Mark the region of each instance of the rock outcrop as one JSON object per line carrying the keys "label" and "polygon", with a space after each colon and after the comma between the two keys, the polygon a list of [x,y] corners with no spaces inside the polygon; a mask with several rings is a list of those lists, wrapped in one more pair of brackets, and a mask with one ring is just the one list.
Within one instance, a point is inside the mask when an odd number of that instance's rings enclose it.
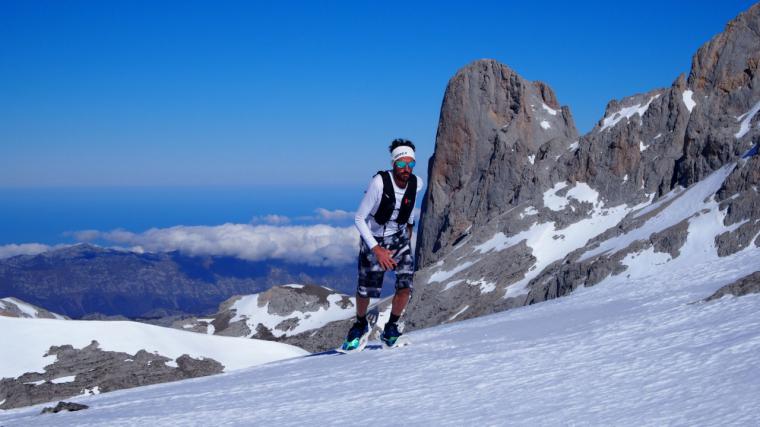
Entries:
{"label": "rock outcrop", "polygon": [[627,269],[625,260],[650,250],[667,260],[679,257],[693,222],[706,213],[721,215],[723,231],[715,235],[715,251],[722,257],[760,244],[760,197],[758,193],[760,98],[758,67],[760,60],[760,3],[731,21],[724,31],[697,51],[688,77],[680,76],[669,86],[608,103],[603,119],[587,134],[578,138],[569,108],[561,106],[547,84],[528,81],[494,60],[480,60],[465,67],[450,80],[443,102],[434,155],[429,164],[428,187],[423,200],[417,255],[416,291],[407,315],[408,325],[413,329],[469,318],[562,296],[581,286],[590,286]]}
{"label": "rock outcrop", "polygon": [[3,378],[0,382],[0,409],[10,409],[85,394],[97,394],[110,391],[221,373],[225,366],[212,359],[195,359],[187,355],[183,355],[173,361],[169,358],[142,350],[133,355],[127,353],[101,350],[96,340],[89,345],[78,350],[70,345],[52,346],[45,356],[55,356],[55,362],[45,367],[44,372],[30,372],[15,378]]}
{"label": "rock outcrop", "polygon": [[254,338],[281,342],[297,346],[311,352],[337,347],[344,337],[355,315],[355,298],[321,286],[291,284],[289,285],[277,286],[258,294],[232,297],[221,304],[217,313],[207,317],[182,319],[173,323],[171,327],[195,332],[227,336]]}
{"label": "rock outcrop", "polygon": [[737,297],[756,293],[760,293],[760,271],[751,274],[721,288],[712,295],[704,300],[706,301],[710,301],[721,298],[727,295],[732,295]]}
{"label": "rock outcrop", "polygon": [[0,299],[0,316],[23,318],[32,318],[55,319],[63,320],[69,318],[27,303],[16,298],[8,297]]}
{"label": "rock outcrop", "polygon": [[544,83],[527,81],[508,67],[493,60],[482,60],[471,64],[458,72],[450,81],[445,93],[436,140],[435,152],[429,164],[429,183],[422,205],[423,217],[417,242],[418,266],[423,268],[437,262],[452,247],[468,236],[470,230],[494,226],[491,220],[498,218],[500,224],[509,222],[518,213],[511,213],[513,207],[529,201],[564,173],[547,166],[554,165],[556,158],[568,150],[573,141],[577,141],[577,133],[569,109],[560,106],[553,91]]}

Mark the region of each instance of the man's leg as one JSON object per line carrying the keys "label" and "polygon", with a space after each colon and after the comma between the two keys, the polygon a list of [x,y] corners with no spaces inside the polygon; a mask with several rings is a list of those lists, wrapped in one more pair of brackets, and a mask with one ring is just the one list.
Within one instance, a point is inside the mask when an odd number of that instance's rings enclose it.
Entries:
{"label": "man's leg", "polygon": [[[394,296],[392,301],[392,305],[391,314],[401,317],[400,316],[406,307],[408,303],[410,296],[411,292],[410,288],[404,288],[402,289],[397,289]],[[358,303],[357,305],[357,312],[358,310]],[[365,314],[366,312],[366,306],[365,308]]]}
{"label": "man's leg", "polygon": [[379,264],[374,254],[362,240],[358,260],[358,281],[356,297],[356,313],[358,319],[364,319],[370,302],[370,298],[379,298],[382,286],[383,279],[385,272]]}
{"label": "man's leg", "polygon": [[366,316],[368,307],[370,301],[370,297],[364,297],[358,294],[356,296],[356,312],[357,318],[363,318]]}
{"label": "man's leg", "polygon": [[413,285],[413,272],[414,274],[413,259],[408,238],[405,236],[399,236],[396,244],[397,250],[400,256],[397,260],[395,294],[392,301],[391,313],[383,331],[381,339],[386,346],[394,346],[397,340],[402,334],[397,324],[409,301],[412,293]]}

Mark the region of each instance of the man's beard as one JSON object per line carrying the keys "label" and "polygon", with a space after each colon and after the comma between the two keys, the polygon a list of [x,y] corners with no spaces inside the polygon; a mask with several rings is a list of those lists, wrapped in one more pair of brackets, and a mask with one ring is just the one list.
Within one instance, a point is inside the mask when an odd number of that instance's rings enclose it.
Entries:
{"label": "man's beard", "polygon": [[402,183],[407,183],[411,175],[411,172],[398,171],[394,171],[394,174],[397,180],[398,181]]}

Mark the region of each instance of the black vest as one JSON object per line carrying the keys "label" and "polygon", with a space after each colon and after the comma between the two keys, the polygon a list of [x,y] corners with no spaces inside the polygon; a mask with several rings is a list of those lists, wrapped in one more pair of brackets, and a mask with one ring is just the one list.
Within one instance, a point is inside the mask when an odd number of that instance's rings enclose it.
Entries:
{"label": "black vest", "polygon": [[[377,171],[382,178],[383,182],[383,192],[380,203],[376,212],[373,216],[375,221],[379,224],[383,225],[388,222],[395,208],[395,193],[390,171]],[[400,224],[407,223],[415,204],[417,188],[417,177],[412,173],[407,184],[400,208],[399,214],[395,221]]]}

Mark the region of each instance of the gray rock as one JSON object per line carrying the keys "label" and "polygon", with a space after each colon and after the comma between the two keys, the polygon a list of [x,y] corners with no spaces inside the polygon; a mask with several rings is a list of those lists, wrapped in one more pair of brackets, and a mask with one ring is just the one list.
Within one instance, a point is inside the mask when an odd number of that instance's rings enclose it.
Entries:
{"label": "gray rock", "polygon": [[[42,373],[32,372],[26,373],[16,378],[3,378],[0,382],[0,409],[8,409],[36,404],[83,394],[91,394],[221,373],[224,368],[222,364],[212,359],[194,359],[187,355],[183,355],[176,359],[177,368],[165,365],[172,359],[142,350],[133,355],[125,353],[101,350],[95,340],[91,344],[81,349],[75,349],[72,345],[52,346],[45,355],[56,356],[55,362],[47,366]],[[64,378],[68,381],[62,382],[55,380]]]}
{"label": "gray rock", "polygon": [[[27,303],[16,298],[11,298],[9,297],[0,299],[0,316],[10,317],[25,318],[68,319],[68,317],[56,314],[37,306]],[[25,306],[32,311],[36,311],[36,314],[31,315],[21,308]]]}
{"label": "gray rock", "polygon": [[424,268],[440,260],[457,241],[473,227],[490,226],[494,228],[504,225],[512,208],[523,203],[533,202],[537,194],[554,183],[562,172],[553,167],[556,156],[561,156],[578,136],[568,107],[560,107],[552,90],[546,84],[525,80],[508,67],[493,60],[479,60],[463,68],[450,81],[445,93],[436,140],[435,152],[429,163],[429,184],[422,202],[422,217],[417,243],[417,266]]}
{"label": "gray rock", "polygon": [[747,133],[740,138],[735,137],[739,129],[739,117],[748,112],[760,97],[760,77],[757,72],[760,58],[760,4],[756,4],[728,23],[724,31],[714,37],[697,51],[693,58],[691,71],[688,80],[688,87],[693,88],[697,107],[692,111],[684,141],[684,155],[679,161],[674,180],[684,186],[697,182],[721,166],[747,151],[760,133],[755,125],[760,117],[754,117]]}
{"label": "gray rock", "polygon": [[657,233],[653,233],[650,237],[650,241],[652,242],[654,249],[658,252],[668,253],[673,259],[680,255],[679,249],[684,245],[688,236],[688,228],[689,224],[688,220],[683,220],[677,224],[662,231]]}
{"label": "gray rock", "polygon": [[746,248],[756,239],[760,239],[760,219],[757,214],[760,210],[760,193],[757,188],[760,183],[760,156],[755,156],[739,162],[739,166],[728,177],[716,195],[716,200],[720,201],[720,209],[726,213],[724,225],[737,227],[732,231],[728,231],[717,236],[715,241],[719,256],[728,256]]}
{"label": "gray rock", "polygon": [[[237,314],[233,307],[243,296],[235,296],[223,302],[216,314],[202,319],[197,318],[185,319],[172,323],[173,328],[202,333],[208,333],[209,327],[213,328],[214,334],[226,336],[245,337],[275,341],[295,345],[311,352],[317,352],[337,347],[342,341],[353,319],[354,305],[349,296],[321,286],[309,285],[286,285],[273,287],[267,291],[259,294],[258,301],[259,307],[267,306],[267,314],[282,317],[282,321],[270,329],[258,322],[252,331],[245,319],[233,321]],[[291,332],[301,324],[299,319],[322,311],[336,308],[345,309],[346,320],[330,322],[317,328],[299,333]]]}
{"label": "gray rock", "polygon": [[83,410],[89,408],[89,406],[82,404],[71,402],[65,402],[61,401],[54,407],[44,407],[40,414],[53,413],[57,413],[63,411],[67,411],[67,412]]}
{"label": "gray rock", "polygon": [[728,285],[722,287],[712,295],[704,300],[706,301],[710,301],[721,298],[727,295],[742,296],[754,293],[760,293],[760,271],[757,271],[738,280]]}
{"label": "gray rock", "polygon": [[[726,214],[724,224],[732,228],[715,239],[719,255],[725,256],[760,242],[760,197],[757,192],[760,160],[751,149],[760,137],[760,115],[747,118],[746,114],[760,99],[758,68],[760,61],[760,5],[755,5],[729,23],[725,30],[697,51],[688,78],[680,75],[671,86],[609,102],[604,117],[588,134],[578,138],[568,108],[560,108],[548,86],[527,81],[503,65],[491,60],[480,60],[463,68],[451,79],[444,96],[434,155],[430,158],[428,186],[423,201],[417,252],[416,291],[407,314],[410,327],[421,328],[563,296],[580,286],[592,286],[610,275],[624,273],[623,258],[649,248],[678,257],[688,235],[689,218],[614,252],[581,259],[581,255],[608,239],[630,232],[665,209],[689,187],[725,165],[739,162],[715,197]],[[530,247],[524,244],[484,253],[480,246],[502,234],[506,240],[539,223],[554,223],[555,239],[563,239],[562,229],[592,215],[596,206],[575,200],[556,210],[544,205],[543,196],[550,190],[560,196],[581,182],[599,194],[599,206],[632,206],[668,195],[670,199],[643,216],[629,215],[608,230],[594,230],[586,244],[536,272]],[[537,126],[551,109],[558,111],[547,130]],[[509,290],[518,284],[526,287],[527,294]],[[749,120],[745,133],[740,132],[743,120]],[[526,286],[524,276],[534,276]]]}

